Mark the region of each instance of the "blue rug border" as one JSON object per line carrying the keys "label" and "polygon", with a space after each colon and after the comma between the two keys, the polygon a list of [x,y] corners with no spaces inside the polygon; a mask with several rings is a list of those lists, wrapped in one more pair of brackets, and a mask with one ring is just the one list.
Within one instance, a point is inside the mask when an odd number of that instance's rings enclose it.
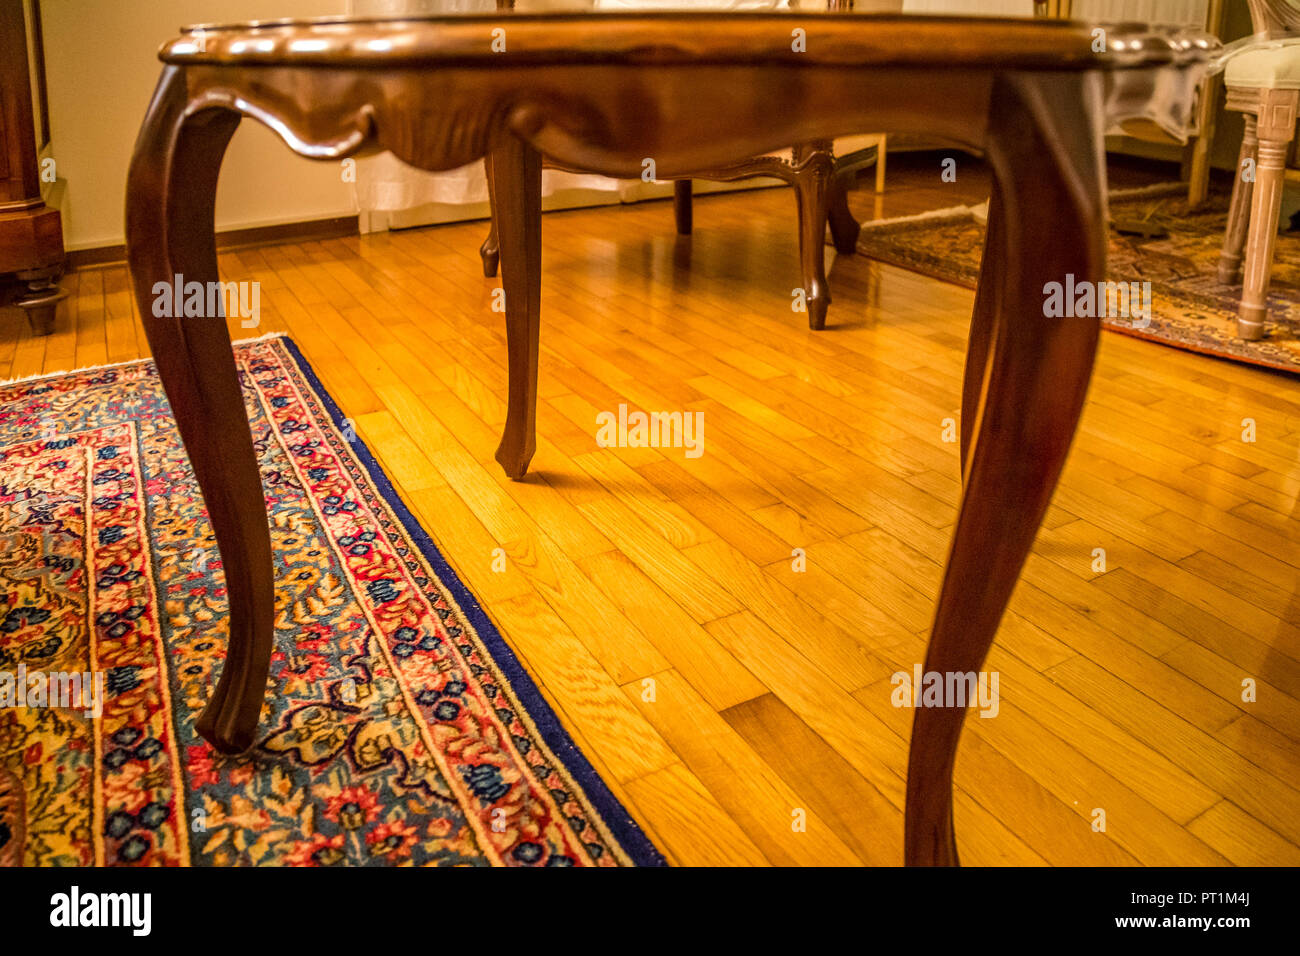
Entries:
{"label": "blue rug border", "polygon": [[[441,554],[434,542],[405,504],[364,441],[358,436],[350,444],[380,493],[476,630],[497,665],[509,681],[515,695],[526,709],[547,745],[581,787],[613,835],[637,866],[668,866],[666,859],[623,806],[566,731],[550,705],[472,593]],[[336,427],[342,430],[345,416],[293,339],[284,334],[275,340],[283,344],[330,415]]]}

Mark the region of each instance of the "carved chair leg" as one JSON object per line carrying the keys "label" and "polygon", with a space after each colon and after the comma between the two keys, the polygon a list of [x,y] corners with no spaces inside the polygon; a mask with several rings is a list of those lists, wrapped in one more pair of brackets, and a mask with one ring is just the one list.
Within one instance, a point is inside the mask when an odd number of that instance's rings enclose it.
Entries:
{"label": "carved chair leg", "polygon": [[1200,89],[1200,103],[1198,109],[1198,134],[1188,148],[1189,153],[1188,174],[1189,192],[1188,201],[1189,209],[1195,210],[1204,204],[1208,196],[1210,172],[1210,153],[1216,129],[1216,121],[1222,86],[1222,76],[1216,75],[1202,81]]}
{"label": "carved chair leg", "polygon": [[[989,210],[993,233],[985,256],[980,305],[974,325],[984,358],[968,376],[962,420],[970,430],[968,460],[960,508],[924,668],[928,674],[979,672],[1064,464],[1086,393],[1100,327],[1098,318],[1057,318],[1046,315],[1044,285],[1073,275],[1076,283],[1100,280],[1104,274],[1106,230],[1104,157],[1098,136],[1100,99],[1087,77],[1047,73],[1006,75],[995,82],[987,152],[999,184]],[[958,858],[952,818],[952,778],[965,707],[917,707],[914,717],[908,770],[905,845],[908,865],[956,865]]]}
{"label": "carved chair leg", "polygon": [[523,478],[535,451],[535,418],[539,349],[541,245],[541,155],[513,134],[501,133],[493,144],[490,183],[496,206],[495,220],[500,244],[502,283],[505,295],[509,379],[507,417],[496,459],[511,479]]}
{"label": "carved chair leg", "polygon": [[253,744],[264,699],[273,638],[274,584],[267,514],[258,465],[224,316],[182,317],[154,316],[156,282],[215,282],[218,278],[213,226],[215,193],[222,154],[240,119],[236,113],[211,108],[186,118],[186,81],[179,67],[165,69],[134,150],[128,177],[126,219],[128,256],[140,313],[157,368],[205,502],[220,552],[230,606],[229,645],[217,688],[196,723],[197,730],[221,752],[239,753]]}
{"label": "carved chair leg", "polygon": [[818,330],[824,329],[827,311],[831,301],[829,286],[825,273],[825,256],[824,247],[827,224],[830,186],[833,175],[832,161],[827,153],[824,162],[805,162],[814,147],[798,146],[794,148],[793,164],[800,169],[794,177],[793,184],[796,196],[799,225],[799,241],[802,277],[810,329]]}
{"label": "carved chair leg", "polygon": [[1237,326],[1238,336],[1248,340],[1263,339],[1267,310],[1267,298],[1284,183],[1285,157],[1294,134],[1300,90],[1262,90],[1257,125],[1258,139],[1255,188],[1253,192],[1245,256],[1243,287]]}
{"label": "carved chair leg", "polygon": [[488,233],[480,247],[483,275],[488,278],[496,276],[498,271],[500,257],[495,214],[493,214]]}
{"label": "carved chair leg", "polygon": [[679,235],[691,235],[693,227],[693,201],[692,194],[693,184],[691,179],[683,179],[674,181],[674,195],[673,199],[676,230]]}
{"label": "carved chair leg", "polygon": [[1223,284],[1234,284],[1240,281],[1243,251],[1249,224],[1255,178],[1252,170],[1248,179],[1244,171],[1247,165],[1254,167],[1257,161],[1257,119],[1254,114],[1245,113],[1245,128],[1237,162],[1223,246],[1217,272],[1217,280]]}
{"label": "carved chair leg", "polygon": [[489,226],[489,231],[480,247],[480,254],[484,276],[490,278],[497,275],[499,263],[499,245],[497,227],[496,201],[493,186],[491,159],[490,155],[484,158],[489,187],[489,207],[490,211]]}

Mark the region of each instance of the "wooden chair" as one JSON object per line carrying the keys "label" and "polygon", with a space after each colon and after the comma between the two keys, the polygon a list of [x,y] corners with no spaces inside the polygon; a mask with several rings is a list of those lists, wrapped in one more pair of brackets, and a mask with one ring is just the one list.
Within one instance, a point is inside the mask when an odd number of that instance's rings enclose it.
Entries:
{"label": "wooden chair", "polygon": [[[887,141],[885,134],[847,137],[836,141],[820,140],[699,174],[695,178],[723,182],[766,177],[782,179],[795,188],[803,291],[811,330],[823,329],[831,296],[825,272],[824,238],[829,224],[832,242],[838,254],[849,255],[855,253],[860,227],[848,207],[846,188],[858,170],[874,161],[876,167],[875,188],[879,194],[884,188]],[[677,234],[690,235],[693,227],[692,179],[674,180],[674,211]],[[493,194],[491,227],[479,251],[485,276],[496,276],[500,257],[498,236],[496,198]],[[852,10],[854,0],[827,0],[828,10]],[[578,173],[587,172],[544,161],[544,166]],[[513,9],[515,0],[497,0],[498,9]],[[847,154],[845,162],[837,162],[835,151],[837,145]],[[646,0],[647,7],[654,7],[657,0]]]}
{"label": "wooden chair", "polygon": [[1288,154],[1295,138],[1298,108],[1300,104],[1300,6],[1292,0],[1249,0],[1256,43],[1229,57],[1224,75],[1228,108],[1245,113],[1245,130],[1241,145],[1218,274],[1219,281],[1229,285],[1243,280],[1237,327],[1239,337],[1256,341],[1264,336],[1269,285]]}

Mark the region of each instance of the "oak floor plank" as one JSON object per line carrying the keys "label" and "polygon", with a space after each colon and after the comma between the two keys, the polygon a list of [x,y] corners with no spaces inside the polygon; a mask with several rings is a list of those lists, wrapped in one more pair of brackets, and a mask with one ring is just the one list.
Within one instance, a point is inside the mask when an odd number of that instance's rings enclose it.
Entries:
{"label": "oak floor plank", "polygon": [[748,835],[774,865],[854,865],[862,860],[837,834],[836,829],[820,817],[782,776],[778,775],[729,723],[702,699],[681,676],[670,670],[653,675],[650,688],[638,683],[623,686],[627,696]]}
{"label": "oak floor plank", "polygon": [[588,577],[646,637],[671,665],[718,711],[765,693],[767,689],[735,657],[684,611],[653,581],[620,552],[611,551],[582,560],[580,566]]}
{"label": "oak floor plank", "polygon": [[1231,802],[1224,800],[1191,823],[1188,828],[1209,845],[1218,849],[1234,864],[1240,866],[1300,866],[1300,848],[1282,838]]}
{"label": "oak floor plank", "polygon": [[[76,290],[79,284],[77,274],[72,274],[61,283],[68,296],[57,304],[53,331],[47,340],[43,370],[71,370],[76,368]],[[0,371],[6,362],[6,350],[0,345]],[[138,350],[133,348],[128,358],[135,358]]]}
{"label": "oak floor plank", "polygon": [[[1088,859],[1101,866],[1137,866],[1138,859],[1105,835],[1093,832],[1086,812],[1058,797],[1042,784],[1039,776],[1021,768],[986,741],[978,719],[972,724],[972,733],[964,735],[954,780],[967,801],[957,803],[957,824],[963,828],[973,802],[997,820],[1006,821],[1014,843],[1024,847],[1024,853],[1035,855],[1050,865],[1072,865],[1077,859]],[[913,711],[891,705],[892,685],[887,682],[855,692],[854,697],[890,727],[902,743],[910,739]],[[983,861],[963,850],[966,865]],[[999,859],[1000,851],[991,858]]]}
{"label": "oak floor plank", "polygon": [[671,748],[639,713],[562,620],[537,595],[527,594],[495,605],[493,612],[512,642],[535,671],[546,675],[544,682],[608,766],[614,777],[622,783],[666,767],[677,761]]}
{"label": "oak floor plank", "polygon": [[670,862],[680,865],[730,867],[737,866],[765,866],[769,862],[741,827],[722,807],[706,787],[680,763],[676,763],[628,782],[626,786],[630,799],[629,803],[660,837],[658,844]]}
{"label": "oak floor plank", "polygon": [[744,740],[798,792],[799,798],[839,836],[865,864],[889,866],[898,863],[892,851],[897,838],[892,835],[867,826],[867,820],[886,821],[893,832],[902,826],[902,814],[859,774],[792,710],[773,694],[768,693],[722,711],[721,715]]}
{"label": "oak floor plank", "polygon": [[[78,271],[78,282],[75,296],[76,306],[76,343],[75,356],[77,368],[106,364],[108,360],[103,301],[104,277],[102,269],[88,269]],[[46,366],[49,371],[58,371],[50,366]]]}
{"label": "oak floor plank", "polygon": [[707,624],[707,629],[851,765],[897,809],[902,809],[906,766],[905,755],[890,738],[886,727],[859,705],[827,675],[811,663],[749,611],[743,611]]}
{"label": "oak floor plank", "polygon": [[1294,781],[1284,782],[1221,743],[1217,736],[1205,733],[1184,720],[1168,716],[1170,712],[1085,658],[1076,658],[1050,669],[1050,678],[1068,688],[1069,693],[1129,732],[1139,734],[1155,720],[1161,728],[1161,750],[1170,759],[1216,792],[1238,802],[1258,819],[1294,842],[1300,843],[1300,819],[1294,812],[1300,793],[1294,786]]}

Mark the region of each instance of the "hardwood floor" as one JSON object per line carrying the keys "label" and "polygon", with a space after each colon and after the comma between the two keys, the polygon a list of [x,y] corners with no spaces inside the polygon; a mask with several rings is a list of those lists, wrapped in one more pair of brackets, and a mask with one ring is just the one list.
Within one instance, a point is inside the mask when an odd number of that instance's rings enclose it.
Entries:
{"label": "hardwood floor", "polygon": [[[911,669],[923,651],[959,492],[956,422],[971,292],[854,256],[834,259],[828,330],[814,334],[790,305],[799,274],[792,194],[782,189],[697,199],[694,239],[676,240],[668,202],[545,215],[538,451],[526,482],[508,482],[492,458],[505,415],[504,327],[476,255],[483,223],[234,251],[221,255],[223,278],[261,281],[262,326],[235,335],[290,332],[445,554],[487,608],[595,767],[674,863],[895,864],[901,861],[904,776],[912,712],[891,706],[891,673]],[[970,717],[957,766],[957,829],[965,864],[1300,864],[1300,381],[1105,333],[1080,436],[987,666],[1001,675],[996,718]],[[53,336],[32,339],[15,309],[0,316],[0,375],[19,376],[138,358],[148,353],[121,265],[75,273]],[[892,157],[887,195],[852,194],[858,216],[899,215],[983,198],[988,177],[964,160],[956,184],[940,183],[938,165]],[[689,459],[680,448],[597,448],[596,414],[631,409],[704,412],[704,455]],[[1256,682],[1257,700],[1242,702],[1245,679]],[[1256,441],[1243,441],[1244,419],[1255,421]]]}

